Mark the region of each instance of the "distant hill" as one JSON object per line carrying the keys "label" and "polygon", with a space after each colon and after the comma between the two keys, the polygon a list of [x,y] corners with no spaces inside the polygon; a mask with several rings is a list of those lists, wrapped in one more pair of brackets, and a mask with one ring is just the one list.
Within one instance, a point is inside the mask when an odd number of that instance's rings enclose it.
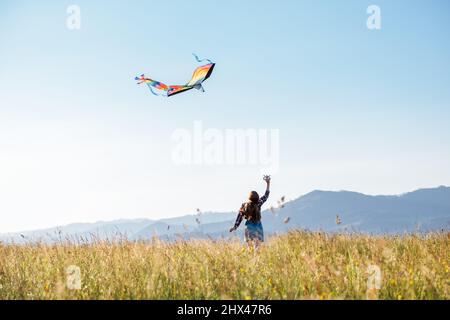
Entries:
{"label": "distant hill", "polygon": [[[282,228],[280,221],[290,216],[289,224],[311,230],[338,231],[355,231],[367,233],[397,233],[419,231],[429,231],[450,228],[450,187],[439,187],[432,189],[423,189],[397,196],[371,196],[354,192],[342,191],[338,192],[322,191],[314,191],[286,204],[277,217],[269,217],[265,222],[269,229],[274,232]],[[341,225],[336,223],[337,214],[341,221]]]}
{"label": "distant hill", "polygon": [[[262,211],[263,223],[266,234],[282,233],[292,229],[299,228],[311,230],[322,230],[328,232],[339,232],[346,231],[378,234],[385,233],[424,232],[450,230],[450,187],[441,186],[437,188],[421,189],[400,195],[386,196],[382,195],[372,196],[356,192],[342,191],[313,191],[296,199],[286,203],[281,207]],[[166,240],[171,240],[179,238],[217,238],[231,236],[228,231],[236,216],[234,212],[222,213],[209,212],[198,215],[187,215],[175,218],[165,219],[155,221],[146,219],[120,220],[105,222],[73,224],[61,227],[0,235],[0,241],[12,241],[19,243],[40,240],[46,242],[52,242],[67,238],[74,239],[89,239],[93,236],[101,239],[123,237],[133,240],[150,238],[156,236]],[[244,227],[242,225],[237,234],[242,237]],[[335,223],[338,215],[340,224]]]}

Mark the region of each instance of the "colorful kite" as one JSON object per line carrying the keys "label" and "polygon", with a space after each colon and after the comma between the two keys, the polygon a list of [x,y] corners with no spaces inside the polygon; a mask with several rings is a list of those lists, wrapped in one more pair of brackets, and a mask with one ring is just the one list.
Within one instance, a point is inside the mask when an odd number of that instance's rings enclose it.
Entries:
{"label": "colorful kite", "polygon": [[209,63],[205,65],[198,67],[194,72],[190,81],[184,85],[167,85],[158,81],[153,80],[149,78],[146,78],[144,74],[134,79],[138,81],[137,84],[146,83],[152,93],[153,94],[159,96],[165,96],[169,97],[173,95],[193,89],[204,91],[202,84],[205,80],[209,78],[214,68],[215,64],[211,60],[207,59],[200,60],[195,54],[193,54],[198,62],[208,61]]}

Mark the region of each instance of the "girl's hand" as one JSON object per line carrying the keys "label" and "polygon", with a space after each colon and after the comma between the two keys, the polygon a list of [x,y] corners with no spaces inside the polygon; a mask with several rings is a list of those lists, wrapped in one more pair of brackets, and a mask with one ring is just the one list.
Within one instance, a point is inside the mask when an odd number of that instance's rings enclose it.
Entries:
{"label": "girl's hand", "polygon": [[264,181],[268,183],[269,183],[271,179],[270,175],[264,175],[263,178]]}
{"label": "girl's hand", "polygon": [[231,228],[230,228],[229,232],[232,232],[236,230],[236,229],[237,228],[233,227]]}

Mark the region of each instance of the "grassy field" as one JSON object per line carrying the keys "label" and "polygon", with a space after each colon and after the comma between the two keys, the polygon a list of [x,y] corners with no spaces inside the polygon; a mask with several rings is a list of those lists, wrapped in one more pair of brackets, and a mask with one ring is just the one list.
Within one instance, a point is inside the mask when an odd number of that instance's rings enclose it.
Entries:
{"label": "grassy field", "polygon": [[[298,231],[269,239],[257,252],[237,241],[191,241],[168,244],[155,240],[148,243],[123,241],[115,244],[100,242],[94,244],[16,245],[0,244],[0,299],[369,299],[450,299],[450,293],[450,237],[449,233],[432,234],[425,236],[397,236],[331,235]],[[77,266],[80,272],[78,283]]]}

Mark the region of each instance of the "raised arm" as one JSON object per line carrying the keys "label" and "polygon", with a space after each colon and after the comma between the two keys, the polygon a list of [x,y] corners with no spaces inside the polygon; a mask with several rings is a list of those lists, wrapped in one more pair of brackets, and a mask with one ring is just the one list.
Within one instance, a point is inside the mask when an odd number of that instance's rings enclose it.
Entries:
{"label": "raised arm", "polygon": [[266,183],[266,189],[265,193],[260,199],[260,205],[264,204],[268,198],[270,193],[270,185],[271,177],[269,175],[265,175],[264,177],[263,175],[263,179]]}

